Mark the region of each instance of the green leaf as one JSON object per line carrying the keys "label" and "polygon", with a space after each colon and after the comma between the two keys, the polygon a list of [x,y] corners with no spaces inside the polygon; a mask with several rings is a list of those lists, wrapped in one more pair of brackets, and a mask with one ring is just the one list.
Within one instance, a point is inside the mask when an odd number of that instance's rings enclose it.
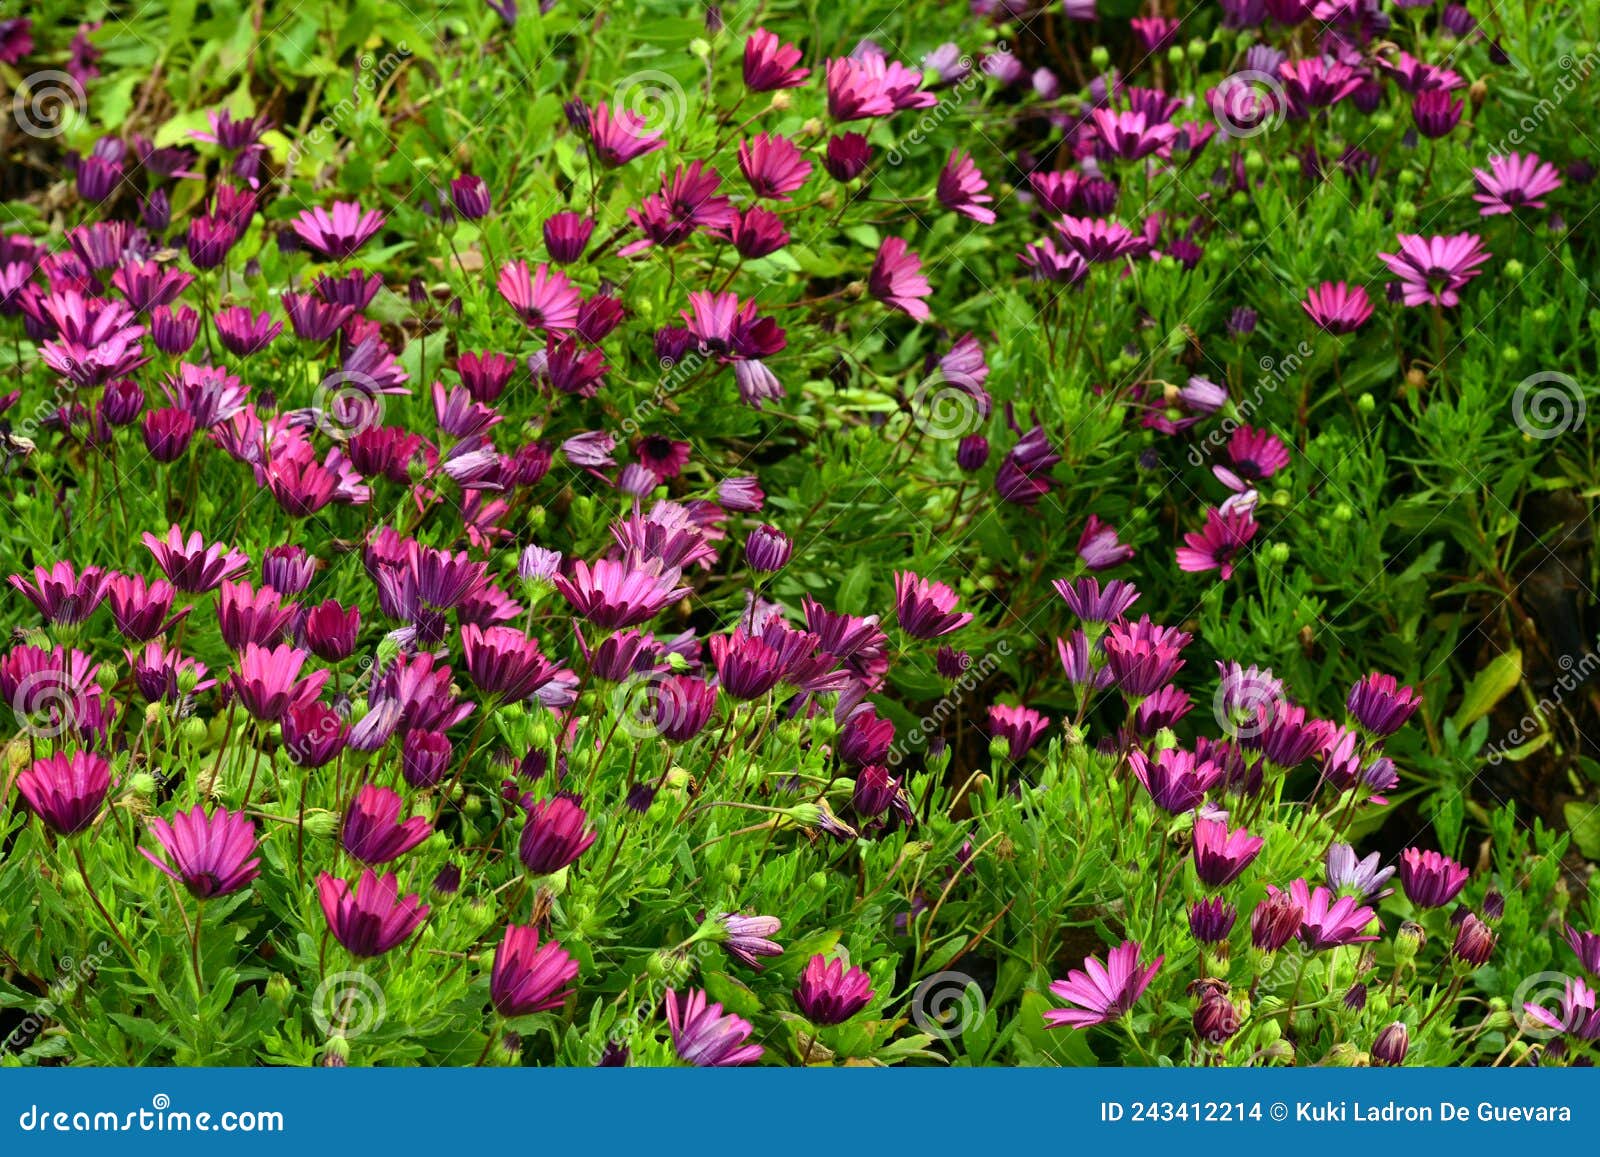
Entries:
{"label": "green leaf", "polygon": [[1478,720],[1488,715],[1493,708],[1520,683],[1522,676],[1522,657],[1520,649],[1513,648],[1497,657],[1475,675],[1465,690],[1462,701],[1452,719],[1459,730],[1464,730]]}

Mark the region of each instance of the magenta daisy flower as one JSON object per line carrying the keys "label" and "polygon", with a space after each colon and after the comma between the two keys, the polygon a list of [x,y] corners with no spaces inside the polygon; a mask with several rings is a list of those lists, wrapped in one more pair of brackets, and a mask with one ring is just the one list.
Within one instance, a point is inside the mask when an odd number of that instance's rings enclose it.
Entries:
{"label": "magenta daisy flower", "polygon": [[1409,306],[1428,304],[1449,307],[1459,304],[1459,290],[1480,272],[1480,268],[1492,255],[1483,248],[1481,238],[1475,234],[1463,233],[1454,235],[1425,237],[1405,234],[1398,235],[1399,253],[1377,255],[1401,281],[1402,301]]}
{"label": "magenta daisy flower", "polygon": [[667,1017],[675,1051],[687,1063],[700,1067],[729,1067],[743,1065],[760,1059],[764,1051],[760,1045],[746,1043],[753,1030],[751,1023],[733,1015],[724,1015],[722,1004],[710,1002],[702,990],[696,989],[681,997],[675,990],[668,989],[665,1000]]}
{"label": "magenta daisy flower", "polygon": [[502,267],[497,278],[497,289],[530,329],[542,329],[557,333],[573,329],[576,325],[582,300],[579,292],[564,274],[541,263],[531,274],[526,263],[518,258]]}
{"label": "magenta daisy flower", "polygon": [[891,236],[883,241],[868,278],[868,288],[871,295],[891,308],[901,310],[919,322],[928,320],[931,314],[923,299],[931,295],[931,286],[921,270],[921,258],[909,251],[905,240]]}
{"label": "magenta daisy flower", "polygon": [[894,572],[897,618],[903,630],[912,637],[922,639],[935,639],[954,632],[972,621],[972,614],[953,611],[958,600],[957,593],[941,582],[923,579],[911,572]]}
{"label": "magenta daisy flower", "polygon": [[756,197],[789,201],[788,195],[803,186],[814,170],[793,141],[781,136],[759,133],[749,139],[741,142],[738,148],[739,167]]}
{"label": "magenta daisy flower", "polygon": [[1250,512],[1208,509],[1205,528],[1185,535],[1185,546],[1178,548],[1176,555],[1180,570],[1187,572],[1203,572],[1217,568],[1224,581],[1232,577],[1236,557],[1260,529]]}
{"label": "magenta daisy flower", "polygon": [[320,873],[317,882],[320,903],[332,934],[354,956],[367,958],[381,956],[407,939],[429,914],[430,908],[415,894],[400,897],[398,877],[393,874],[377,875],[369,868],[363,870],[359,883],[353,887],[348,881]]}
{"label": "magenta daisy flower", "polygon": [[292,228],[309,249],[328,260],[339,261],[350,256],[381,229],[386,218],[380,210],[364,210],[357,202],[336,202],[330,212],[319,207],[304,211],[293,221]]}
{"label": "magenta daisy flower", "polygon": [[230,894],[250,883],[260,873],[255,823],[244,815],[220,808],[208,816],[200,804],[186,812],[178,812],[171,823],[159,817],[151,818],[150,829],[172,862],[170,866],[149,849],[139,848],[140,852],[160,870],[184,886],[197,898],[204,899]]}
{"label": "magenta daisy flower", "polygon": [[605,166],[618,167],[638,157],[663,148],[665,142],[660,132],[648,129],[644,118],[631,110],[620,109],[614,116],[607,102],[597,102],[587,117],[590,138],[594,146],[596,156]]}
{"label": "magenta daisy flower", "polygon": [[688,594],[688,588],[678,585],[680,576],[676,568],[637,568],[622,560],[602,559],[590,564],[580,559],[573,562],[570,576],[557,575],[551,581],[577,614],[606,629],[636,626],[655,616],[669,604]]}
{"label": "magenta daisy flower", "polygon": [[560,1007],[572,991],[568,986],[578,973],[579,963],[555,941],[539,942],[539,932],[536,926],[508,925],[495,953],[490,982],[491,1000],[497,1013],[504,1017],[517,1017]]}
{"label": "magenta daisy flower", "polygon": [[946,164],[940,173],[936,188],[937,201],[945,208],[983,224],[992,224],[996,219],[995,211],[986,207],[995,199],[987,193],[988,183],[969,155],[957,149],[951,151]]}
{"label": "magenta daisy flower", "polygon": [[753,92],[767,92],[802,86],[809,75],[809,69],[796,67],[802,58],[802,53],[795,45],[782,43],[777,36],[763,28],[757,28],[748,38],[744,46],[742,71],[746,87]]}
{"label": "magenta daisy flower", "polygon": [[1372,306],[1366,290],[1359,285],[1351,286],[1341,281],[1324,283],[1310,290],[1302,307],[1315,324],[1328,333],[1337,335],[1350,333],[1360,328],[1372,315]]}
{"label": "magenta daisy flower", "polygon": [[809,959],[793,992],[794,999],[801,1012],[813,1025],[824,1026],[840,1024],[851,1019],[871,1002],[874,995],[868,974],[858,967],[849,966],[841,959],[830,960],[818,953]]}
{"label": "magenta daisy flower", "polygon": [[1487,216],[1511,213],[1520,208],[1546,208],[1546,203],[1542,198],[1562,185],[1558,170],[1550,163],[1541,161],[1538,155],[1511,153],[1490,157],[1490,170],[1474,169],[1473,174],[1479,189],[1474,198],[1481,206],[1480,215]]}
{"label": "magenta daisy flower", "polygon": [[1139,961],[1141,946],[1135,941],[1125,941],[1110,952],[1105,964],[1093,956],[1084,959],[1082,970],[1072,970],[1065,979],[1053,981],[1049,986],[1052,994],[1076,1007],[1046,1010],[1043,1015],[1047,1027],[1086,1028],[1115,1021],[1128,1012],[1144,992],[1164,960],[1160,955],[1146,965]]}

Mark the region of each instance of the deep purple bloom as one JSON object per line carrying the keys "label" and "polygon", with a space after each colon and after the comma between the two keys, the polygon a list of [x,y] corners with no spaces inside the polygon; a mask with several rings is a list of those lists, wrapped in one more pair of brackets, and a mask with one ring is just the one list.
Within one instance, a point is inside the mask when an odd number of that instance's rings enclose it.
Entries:
{"label": "deep purple bloom", "polygon": [[1193,860],[1197,875],[1203,883],[1212,888],[1221,888],[1234,881],[1255,859],[1264,845],[1264,839],[1252,836],[1243,828],[1229,831],[1225,823],[1197,817],[1194,825],[1193,838]]}
{"label": "deep purple bloom", "polygon": [[367,867],[354,889],[347,880],[320,873],[317,882],[320,903],[334,937],[356,957],[377,957],[391,950],[409,937],[429,914],[430,908],[415,894],[400,897],[398,877],[393,874],[377,875]]}
{"label": "deep purple bloom", "polygon": [[1217,784],[1224,770],[1214,763],[1197,757],[1194,753],[1177,748],[1163,748],[1153,761],[1142,750],[1135,748],[1127,757],[1136,777],[1146,789],[1157,806],[1174,815],[1190,811],[1199,806],[1208,791]]}
{"label": "deep purple bloom", "polygon": [[1392,735],[1407,723],[1420,704],[1422,698],[1409,686],[1400,686],[1394,676],[1374,671],[1352,685],[1345,705],[1358,723],[1370,734],[1381,737]]}
{"label": "deep purple bloom", "polygon": [[71,836],[88,828],[99,812],[110,785],[110,763],[95,751],[81,751],[60,752],[36,761],[18,775],[15,785],[29,807],[49,827],[60,836]]}
{"label": "deep purple bloom", "polygon": [[1457,929],[1451,952],[1453,958],[1473,969],[1479,968],[1488,962],[1496,942],[1496,937],[1488,925],[1472,913],[1467,913]]}
{"label": "deep purple bloom", "polygon": [[159,817],[151,818],[150,829],[173,863],[171,867],[147,848],[138,849],[157,868],[186,887],[196,898],[205,899],[230,894],[245,886],[259,874],[259,858],[255,857],[257,838],[255,823],[244,815],[220,807],[208,817],[199,804],[189,811],[176,813],[171,824]]}
{"label": "deep purple bloom", "polygon": [[583,808],[566,795],[557,795],[546,800],[535,803],[527,809],[527,818],[519,843],[518,854],[529,873],[535,876],[550,875],[563,869],[578,859],[597,837],[595,832],[584,828],[588,816]]}
{"label": "deep purple bloom", "polygon": [[752,570],[758,573],[772,574],[782,570],[789,560],[793,546],[791,539],[777,528],[763,524],[756,527],[746,540],[746,559]]}
{"label": "deep purple bloom", "polygon": [[1600,976],[1600,933],[1580,930],[1568,924],[1564,930],[1566,940],[1582,966],[1592,975]]}
{"label": "deep purple bloom", "polygon": [[811,957],[802,971],[793,997],[802,1014],[814,1025],[825,1026],[840,1024],[852,1018],[870,1003],[874,995],[868,974],[858,967],[848,965],[840,959],[829,960],[820,953]]}
{"label": "deep purple bloom", "polygon": [[141,538],[154,557],[158,566],[176,589],[188,593],[203,593],[214,589],[226,579],[235,577],[249,566],[249,556],[218,544],[206,547],[199,532],[192,532],[186,539],[177,525],[173,524],[163,539],[147,532]]}
{"label": "deep purple bloom", "polygon": [[906,242],[898,237],[889,237],[883,241],[868,277],[868,292],[891,308],[901,310],[919,322],[926,321],[932,316],[924,300],[933,291],[926,277],[921,271],[921,259],[908,249]]}
{"label": "deep purple bloom", "polygon": [[1010,759],[1021,760],[1043,737],[1049,726],[1049,717],[1023,705],[1012,706],[997,704],[988,708],[988,730],[992,738],[1002,738],[1007,742]]}
{"label": "deep purple bloom", "polygon": [[1109,580],[1102,589],[1101,582],[1091,576],[1070,581],[1063,579],[1054,580],[1052,586],[1075,615],[1086,623],[1105,624],[1122,618],[1139,598],[1139,592],[1133,583],[1122,580]]}
{"label": "deep purple bloom", "polygon": [[[1324,886],[1311,887],[1305,879],[1296,879],[1290,883],[1289,893],[1302,913],[1299,932],[1302,942],[1313,951],[1377,939],[1376,935],[1361,935],[1376,915],[1371,908],[1362,906],[1358,898],[1346,895],[1337,897]],[[1269,885],[1269,895],[1277,891]]]}
{"label": "deep purple bloom", "polygon": [[22,575],[14,574],[8,578],[10,585],[20,592],[36,607],[47,623],[70,625],[83,623],[105,598],[110,578],[100,567],[86,566],[80,574],[70,561],[57,561],[49,570],[40,565],[34,568],[34,582],[30,583]]}
{"label": "deep purple bloom", "polygon": [[782,43],[776,35],[762,28],[758,28],[750,34],[744,45],[742,71],[745,84],[750,91],[760,93],[802,86],[809,75],[809,69],[796,67],[802,58],[802,53],[795,45]]}
{"label": "deep purple bloom", "polygon": [[502,1017],[513,1018],[560,1007],[572,992],[568,986],[578,973],[580,964],[553,939],[540,946],[538,927],[508,924],[495,954],[490,981],[491,1000],[496,1011]]}
{"label": "deep purple bloom", "polygon": [[1192,936],[1199,942],[1205,945],[1226,942],[1237,918],[1237,910],[1218,895],[1198,901],[1192,905],[1189,914],[1189,924]]}
{"label": "deep purple bloom", "polygon": [[1399,879],[1407,897],[1420,908],[1438,908],[1448,904],[1461,890],[1470,875],[1468,869],[1438,852],[1411,847],[1402,852],[1398,866]]}
{"label": "deep purple bloom", "polygon": [[1409,1044],[1408,1030],[1403,1022],[1396,1021],[1391,1023],[1381,1030],[1372,1045],[1370,1051],[1373,1061],[1380,1065],[1397,1066],[1402,1064],[1407,1053]]}
{"label": "deep purple bloom", "polygon": [[894,573],[897,619],[902,629],[910,636],[921,639],[935,639],[956,631],[972,621],[972,613],[953,612],[959,596],[942,582],[923,579],[909,571]]}
{"label": "deep purple bloom", "polygon": [[379,865],[393,861],[429,837],[433,825],[424,817],[416,815],[401,822],[400,814],[405,802],[399,794],[389,789],[366,784],[359,789],[345,813],[341,831],[341,842],[344,850],[354,858],[369,865]]}
{"label": "deep purple bloom", "polygon": [[1269,887],[1267,896],[1258,903],[1251,916],[1251,937],[1253,946],[1261,952],[1275,952],[1280,949],[1299,933],[1304,918],[1304,905],[1293,894]]}

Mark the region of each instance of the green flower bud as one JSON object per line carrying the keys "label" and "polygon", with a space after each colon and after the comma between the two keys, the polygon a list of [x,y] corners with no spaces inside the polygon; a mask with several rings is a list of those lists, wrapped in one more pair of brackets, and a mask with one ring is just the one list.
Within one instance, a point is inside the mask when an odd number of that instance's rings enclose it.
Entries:
{"label": "green flower bud", "polygon": [[1397,932],[1394,943],[1394,954],[1397,962],[1409,964],[1414,960],[1421,947],[1426,943],[1427,937],[1421,925],[1411,921],[1406,921]]}
{"label": "green flower bud", "polygon": [[323,810],[313,810],[306,815],[304,821],[304,830],[307,835],[314,838],[330,838],[334,836],[339,826],[338,818],[335,813]]}
{"label": "green flower bud", "polygon": [[730,887],[737,887],[742,877],[742,870],[739,864],[732,862],[724,865],[722,869],[723,882]]}
{"label": "green flower bud", "polygon": [[157,783],[154,776],[147,772],[139,772],[130,777],[129,786],[134,794],[143,797],[147,797],[156,793]]}
{"label": "green flower bud", "polygon": [[1335,507],[1332,513],[1333,518],[1337,521],[1342,522],[1350,522],[1354,516],[1353,508],[1346,502],[1340,502]]}
{"label": "green flower bud", "polygon": [[350,1057],[350,1048],[348,1040],[342,1036],[335,1035],[326,1042],[323,1062],[323,1066],[342,1067],[346,1065]]}
{"label": "green flower bud", "polygon": [[293,994],[293,987],[287,977],[278,973],[274,973],[267,980],[265,986],[265,994],[268,999],[281,1010],[287,1006]]}
{"label": "green flower bud", "polygon": [[814,892],[822,892],[827,889],[829,882],[827,874],[821,871],[816,871],[808,878],[808,886]]}
{"label": "green flower bud", "polygon": [[1355,1045],[1349,1042],[1339,1042],[1333,1046],[1325,1056],[1322,1063],[1326,1066],[1335,1067],[1359,1067],[1363,1065],[1363,1054]]}
{"label": "green flower bud", "polygon": [[1521,261],[1512,257],[1506,261],[1503,266],[1503,271],[1506,278],[1513,280],[1517,280],[1523,277],[1525,273],[1525,267]]}
{"label": "green flower bud", "polygon": [[100,666],[95,675],[95,681],[103,691],[110,692],[115,686],[119,677],[118,669],[114,663],[106,662]]}
{"label": "green flower bud", "polygon": [[690,40],[688,46],[690,53],[700,60],[705,60],[711,55],[712,45],[704,37],[695,37]]}
{"label": "green flower bud", "polygon": [[1190,59],[1197,61],[1201,60],[1207,52],[1208,46],[1206,41],[1196,36],[1190,40],[1187,46],[1187,53]]}
{"label": "green flower bud", "polygon": [[1360,412],[1370,414],[1376,409],[1376,401],[1372,394],[1368,392],[1364,392],[1357,398],[1357,405]]}
{"label": "green flower bud", "polygon": [[60,880],[62,893],[70,898],[84,898],[87,894],[87,889],[82,873],[74,869],[69,868],[62,873]]}
{"label": "green flower bud", "polygon": [[1280,567],[1288,561],[1291,553],[1289,545],[1281,541],[1275,541],[1268,547],[1268,557],[1270,562]]}
{"label": "green flower bud", "polygon": [[1091,52],[1091,62],[1096,69],[1103,72],[1110,63],[1110,52],[1104,45],[1096,45]]}
{"label": "green flower bud", "polygon": [[998,735],[991,738],[988,747],[989,756],[993,760],[1005,760],[1010,758],[1010,741],[1004,736]]}
{"label": "green flower bud", "polygon": [[206,723],[199,719],[192,717],[184,721],[179,730],[179,738],[185,745],[197,747],[206,742],[208,735],[208,729]]}
{"label": "green flower bud", "polygon": [[1167,57],[1168,63],[1174,67],[1178,67],[1182,65],[1186,58],[1185,50],[1182,46],[1174,45],[1168,50]]}
{"label": "green flower bud", "polygon": [[773,111],[785,111],[791,107],[793,102],[793,94],[787,90],[780,90],[771,94],[769,101],[769,109]]}
{"label": "green flower bud", "polygon": [[1521,360],[1521,355],[1520,351],[1517,347],[1510,345],[1506,345],[1501,348],[1500,353],[1500,357],[1503,362],[1509,365],[1514,365]]}
{"label": "green flower bud", "polygon": [[1391,132],[1395,126],[1395,119],[1392,113],[1386,112],[1379,112],[1372,117],[1371,121],[1374,131],[1384,133]]}

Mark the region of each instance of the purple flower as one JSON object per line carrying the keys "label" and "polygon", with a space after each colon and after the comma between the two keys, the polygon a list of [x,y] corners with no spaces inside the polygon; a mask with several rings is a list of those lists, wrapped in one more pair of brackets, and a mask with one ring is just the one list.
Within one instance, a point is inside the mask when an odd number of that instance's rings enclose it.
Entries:
{"label": "purple flower", "polygon": [[744,45],[742,70],[745,85],[752,92],[761,93],[802,86],[809,75],[809,69],[796,67],[802,58],[802,53],[795,45],[781,43],[777,36],[761,27],[750,34]]}
{"label": "purple flower", "polygon": [[589,134],[597,158],[607,167],[619,167],[638,157],[663,148],[665,142],[660,132],[648,129],[644,117],[628,109],[619,109],[614,116],[607,102],[597,102],[588,115]]}
{"label": "purple flower", "polygon": [[1183,546],[1176,551],[1179,569],[1186,572],[1203,572],[1217,568],[1223,581],[1232,577],[1236,557],[1260,528],[1249,511],[1223,511],[1209,508],[1206,513],[1206,525],[1202,530],[1185,534]]}
{"label": "purple flower", "polygon": [[567,987],[579,972],[579,963],[554,940],[540,946],[538,929],[533,926],[507,925],[501,942],[496,950],[490,978],[491,1000],[496,1011],[502,1017],[518,1017],[559,1007],[572,992]]}
{"label": "purple flower", "polygon": [[923,579],[910,571],[894,573],[897,619],[902,629],[910,636],[921,639],[935,639],[954,632],[972,621],[972,614],[953,612],[959,597],[944,583]]}
{"label": "purple flower", "polygon": [[820,953],[810,958],[801,973],[798,985],[793,992],[794,999],[802,1014],[814,1025],[825,1026],[844,1023],[864,1009],[874,995],[867,972],[836,958],[830,961]]}
{"label": "purple flower", "polygon": [[1394,676],[1374,671],[1351,686],[1346,705],[1351,714],[1366,731],[1375,736],[1385,737],[1393,734],[1406,724],[1421,702],[1421,697],[1409,686],[1401,687]]}
{"label": "purple flower", "polygon": [[161,632],[172,603],[174,592],[170,583],[160,580],[148,584],[142,576],[115,575],[108,579],[106,589],[113,621],[119,631],[132,642],[145,642]]}
{"label": "purple flower", "polygon": [[1452,96],[1448,89],[1431,89],[1415,94],[1412,105],[1413,119],[1419,134],[1427,139],[1439,139],[1449,135],[1460,122],[1465,107],[1463,101]]}
{"label": "purple flower", "polygon": [[1596,993],[1579,978],[1570,978],[1565,981],[1559,1013],[1530,1002],[1524,1004],[1524,1011],[1537,1025],[1587,1041],[1600,1040],[1600,1013],[1596,1009]]}
{"label": "purple flower", "polygon": [[596,833],[584,828],[588,816],[581,806],[564,794],[534,804],[527,809],[527,819],[519,843],[518,854],[529,873],[535,876],[551,875],[573,863],[596,840]]}
{"label": "purple flower", "polygon": [[1203,944],[1225,943],[1237,918],[1237,910],[1220,897],[1216,896],[1201,900],[1192,905],[1189,914],[1189,926],[1194,939]]}
{"label": "purple flower", "polygon": [[1537,154],[1512,154],[1491,156],[1489,171],[1474,168],[1473,175],[1480,191],[1473,196],[1482,207],[1479,215],[1488,216],[1511,213],[1520,208],[1547,208],[1543,197],[1561,186],[1562,182],[1554,165],[1541,161]]}
{"label": "purple flower", "polygon": [[1267,896],[1258,903],[1251,916],[1251,938],[1253,947],[1262,952],[1275,952],[1280,949],[1299,933],[1303,921],[1304,905],[1292,894],[1269,886]]}
{"label": "purple flower", "polygon": [[1115,528],[1102,520],[1096,514],[1091,514],[1079,539],[1076,550],[1079,559],[1090,571],[1099,571],[1116,566],[1133,558],[1135,551],[1133,547],[1120,542]]}
{"label": "purple flower", "polygon": [[697,1067],[726,1067],[743,1065],[759,1059],[763,1052],[761,1045],[745,1044],[754,1029],[750,1023],[734,1015],[724,1015],[721,1003],[709,1003],[704,990],[694,989],[681,998],[675,990],[668,989],[665,999],[667,1016],[674,1048],[680,1058]]}
{"label": "purple flower", "polygon": [[1117,1020],[1129,1011],[1143,993],[1164,960],[1160,955],[1146,965],[1139,961],[1140,945],[1133,941],[1125,941],[1110,952],[1105,965],[1092,955],[1084,960],[1083,969],[1070,971],[1067,978],[1050,983],[1050,993],[1076,1007],[1065,1009],[1048,1009],[1043,1015],[1047,1027],[1085,1028]]}
{"label": "purple flower", "polygon": [[1128,757],[1136,777],[1145,788],[1157,806],[1174,815],[1192,811],[1203,801],[1206,794],[1222,777],[1223,769],[1215,763],[1198,758],[1194,753],[1176,748],[1163,748],[1153,761],[1141,750],[1133,749]]}
{"label": "purple flower", "polygon": [[772,574],[782,570],[789,560],[794,545],[789,537],[775,527],[763,524],[756,527],[746,540],[746,559],[752,570],[758,573]]}
{"label": "purple flower", "polygon": [[383,955],[407,939],[429,914],[430,909],[415,893],[400,898],[398,877],[392,874],[377,875],[369,868],[363,870],[359,883],[353,889],[348,881],[323,873],[319,874],[317,882],[320,903],[334,937],[354,956],[371,958]]}
{"label": "purple flower", "polygon": [[92,751],[75,751],[70,753],[59,752],[35,762],[17,776],[16,786],[29,807],[49,827],[60,836],[71,836],[88,828],[98,814],[110,785],[110,765],[104,757]]}
{"label": "purple flower", "polygon": [[461,628],[461,639],[469,676],[478,688],[507,702],[516,702],[528,698],[556,676],[560,668],[543,656],[536,641],[514,628],[496,625],[485,629],[475,624],[467,624]]}
{"label": "purple flower", "polygon": [[319,207],[304,211],[291,223],[294,231],[310,250],[330,261],[340,261],[349,257],[382,228],[385,218],[380,210],[364,210],[357,202],[336,202],[330,212]]}
{"label": "purple flower", "polygon": [[1438,852],[1411,847],[1402,852],[1398,867],[1399,878],[1406,896],[1420,908],[1439,908],[1449,903],[1462,889],[1470,874],[1467,868]]}
{"label": "purple flower", "polygon": [[1570,925],[1566,925],[1564,931],[1567,942],[1583,967],[1593,975],[1600,976],[1600,933],[1580,930]]}
{"label": "purple flower", "polygon": [[932,315],[923,299],[931,295],[931,286],[921,270],[921,259],[909,250],[905,241],[897,237],[889,237],[883,241],[868,277],[868,292],[891,308],[901,310],[918,322],[927,321]]}
{"label": "purple flower", "polygon": [[576,613],[598,626],[609,629],[638,625],[655,616],[669,604],[689,593],[687,587],[678,586],[679,572],[674,568],[645,569],[632,567],[625,561],[602,559],[592,565],[580,559],[574,561],[571,576],[557,576],[551,581]]}
{"label": "purple flower", "polygon": [[[1362,934],[1375,917],[1372,908],[1361,906],[1358,898],[1350,896],[1336,897],[1324,886],[1311,887],[1305,879],[1291,881],[1289,893],[1302,913],[1299,932],[1302,942],[1313,951],[1356,943],[1376,940],[1378,936]],[[1268,886],[1269,895],[1277,890]]]}
{"label": "purple flower", "polygon": [[1075,615],[1086,623],[1103,624],[1122,618],[1139,598],[1139,592],[1133,583],[1121,580],[1111,580],[1102,588],[1098,579],[1090,577],[1070,581],[1063,579],[1054,580],[1052,586]]}
{"label": "purple flower", "polygon": [[988,729],[991,737],[1004,739],[1007,743],[1010,759],[1021,760],[1038,742],[1048,729],[1050,720],[1046,716],[1023,705],[1012,706],[996,704],[988,708]]}
{"label": "purple flower", "polygon": [[718,936],[729,955],[758,971],[764,967],[757,958],[761,956],[780,956],[783,951],[783,947],[769,938],[783,927],[781,920],[771,916],[743,916],[733,913],[720,913],[716,919],[720,927]]}
{"label": "purple flower", "polygon": [[1328,886],[1335,891],[1349,890],[1361,900],[1379,900],[1392,893],[1392,889],[1384,888],[1384,884],[1395,874],[1395,867],[1380,868],[1380,853],[1374,852],[1359,861],[1353,847],[1343,843],[1332,843],[1326,853],[1326,878]]}
{"label": "purple flower", "polygon": [[1395,1021],[1383,1028],[1375,1039],[1370,1050],[1373,1061],[1380,1065],[1389,1066],[1398,1066],[1402,1064],[1407,1053],[1409,1044],[1408,1030],[1403,1022]]}
{"label": "purple flower", "polygon": [[86,620],[104,599],[111,579],[100,567],[89,566],[79,573],[70,561],[58,561],[47,571],[42,565],[34,568],[34,582],[30,583],[22,575],[12,574],[8,580],[10,585],[23,594],[39,611],[47,623],[66,625],[80,624]]}
{"label": "purple flower", "polygon": [[186,887],[196,898],[205,899],[230,894],[245,886],[259,874],[259,859],[252,854],[258,849],[255,824],[244,815],[219,808],[209,817],[198,803],[191,811],[176,813],[171,824],[159,817],[151,818],[150,829],[175,866],[170,866],[148,849],[138,849],[157,868]]}
{"label": "purple flower", "polygon": [[1455,235],[1426,237],[1403,234],[1398,236],[1399,254],[1378,253],[1379,257],[1400,280],[1402,300],[1408,306],[1428,304],[1449,307],[1459,304],[1459,290],[1480,272],[1479,267],[1492,256],[1482,246],[1481,238],[1470,232]]}
{"label": "purple flower", "polygon": [[559,334],[575,328],[581,303],[581,295],[564,274],[541,263],[530,273],[527,263],[519,259],[502,266],[497,279],[497,289],[529,329],[541,329]]}
{"label": "purple flower", "polygon": [[1197,818],[1194,825],[1193,838],[1193,860],[1197,875],[1203,883],[1212,888],[1221,888],[1234,881],[1256,858],[1265,842],[1262,838],[1251,836],[1243,827],[1230,832],[1226,824],[1214,820]]}
{"label": "purple flower", "polygon": [[992,224],[997,219],[994,211],[987,207],[995,199],[986,192],[989,185],[969,155],[953,149],[937,181],[936,198],[943,207],[982,224]]}
{"label": "purple flower", "polygon": [[157,565],[177,590],[187,593],[203,593],[216,588],[223,580],[235,577],[249,566],[249,556],[218,544],[206,547],[199,532],[192,532],[186,539],[177,525],[173,523],[164,539],[147,532],[141,538],[154,557]]}
{"label": "purple flower", "polygon": [[1124,695],[1131,699],[1139,699],[1152,694],[1167,684],[1185,663],[1181,653],[1190,638],[1186,633],[1154,625],[1146,615],[1133,624],[1113,622],[1101,645],[1115,682]]}
{"label": "purple flower", "polygon": [[1371,316],[1372,306],[1365,288],[1358,285],[1352,287],[1341,281],[1324,283],[1310,290],[1302,307],[1315,324],[1326,332],[1337,335],[1350,333],[1360,328]]}
{"label": "purple flower", "polygon": [[389,789],[367,784],[361,787],[345,813],[341,835],[342,846],[353,858],[370,865],[380,865],[393,861],[429,837],[433,827],[425,817],[415,816],[402,822],[399,817],[405,802],[398,793]]}
{"label": "purple flower", "polygon": [[1450,954],[1453,958],[1473,969],[1479,968],[1486,964],[1491,956],[1496,942],[1496,937],[1487,924],[1469,911],[1458,926]]}

